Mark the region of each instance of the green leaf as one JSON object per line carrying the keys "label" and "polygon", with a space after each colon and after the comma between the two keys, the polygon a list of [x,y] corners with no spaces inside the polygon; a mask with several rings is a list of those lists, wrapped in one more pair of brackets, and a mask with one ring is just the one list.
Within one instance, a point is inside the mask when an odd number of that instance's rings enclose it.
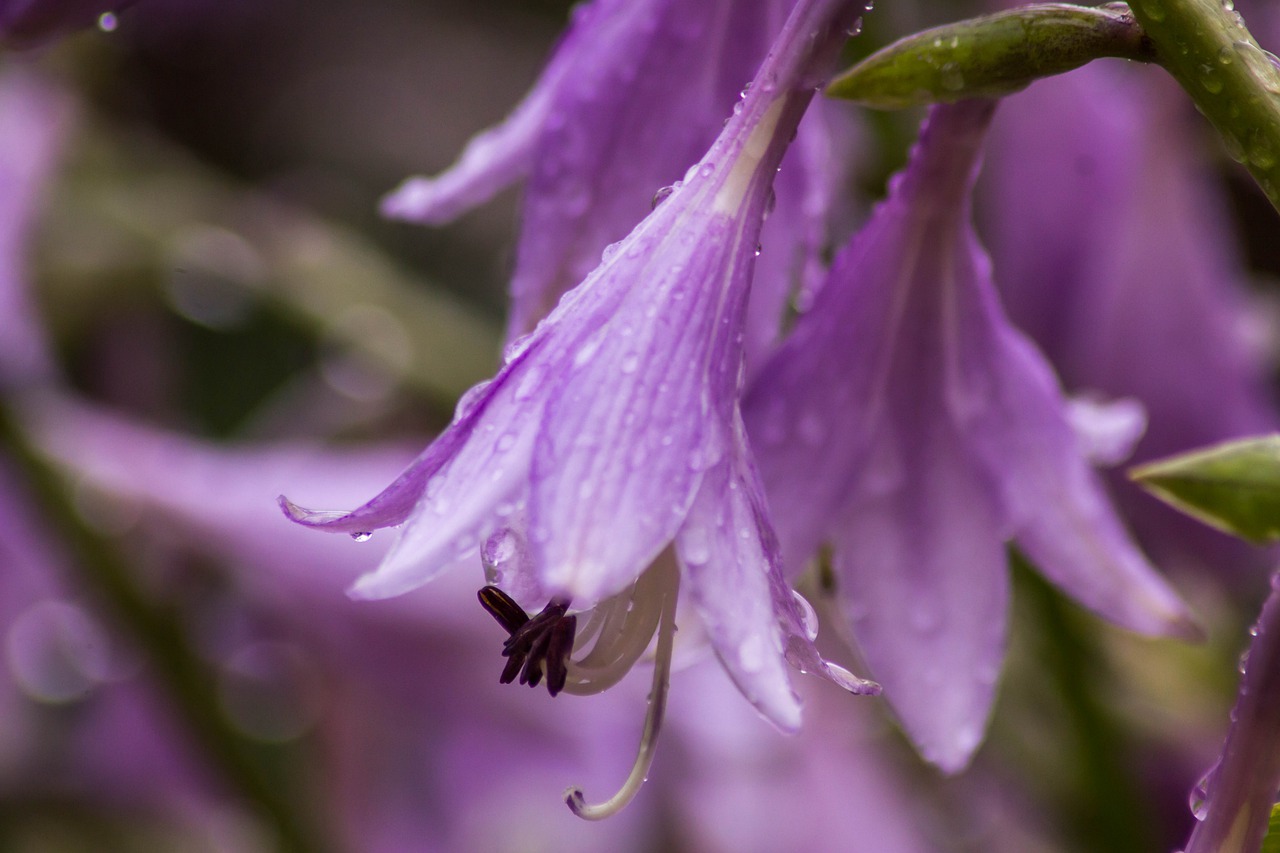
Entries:
{"label": "green leaf", "polygon": [[1117,3],[1097,8],[1063,4],[1037,4],[984,16],[920,32],[890,45],[857,64],[831,83],[826,94],[879,109],[892,109],[977,97],[1000,97],[1020,90],[1037,79],[1069,71],[1100,57],[1118,57],[1148,62],[1155,60],[1150,45],[1126,4]]}
{"label": "green leaf", "polygon": [[1214,527],[1259,544],[1280,540],[1280,435],[1268,435],[1229,442],[1147,464],[1132,470],[1129,476],[1150,492],[1186,513]]}
{"label": "green leaf", "polygon": [[1272,809],[1269,821],[1268,830],[1260,849],[1260,853],[1280,853],[1280,804],[1278,804]]}

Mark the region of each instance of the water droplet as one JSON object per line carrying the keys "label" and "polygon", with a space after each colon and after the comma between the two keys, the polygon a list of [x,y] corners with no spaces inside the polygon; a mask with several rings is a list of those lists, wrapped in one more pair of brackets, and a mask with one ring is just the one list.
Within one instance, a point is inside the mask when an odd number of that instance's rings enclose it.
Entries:
{"label": "water droplet", "polygon": [[639,357],[637,353],[632,352],[625,355],[620,363],[620,369],[622,373],[627,374],[633,373],[637,370],[639,363]]}
{"label": "water droplet", "polygon": [[360,531],[350,533],[350,538],[357,542],[365,542],[372,538],[373,534],[371,531]]}
{"label": "water droplet", "polygon": [[762,252],[762,245],[759,243],[757,243],[754,250],[754,256],[759,257]]}
{"label": "water droplet", "polygon": [[1223,144],[1229,156],[1237,163],[1244,163],[1246,159],[1246,155],[1244,147],[1236,136],[1229,131],[1223,131],[1222,136]]}
{"label": "water droplet", "polygon": [[99,17],[97,23],[99,30],[107,33],[114,32],[118,26],[118,18],[116,14],[112,12],[104,12]]}
{"label": "water droplet", "polygon": [[1210,777],[1216,769],[1216,765],[1203,776],[1192,789],[1189,795],[1189,808],[1197,821],[1202,821],[1208,816],[1208,789]]}
{"label": "water droplet", "polygon": [[1248,156],[1249,163],[1258,168],[1263,169],[1270,169],[1276,164],[1276,158],[1274,152],[1266,142],[1260,139],[1249,149]]}
{"label": "water droplet", "polygon": [[517,358],[527,350],[529,345],[533,339],[533,333],[529,332],[514,339],[506,345],[503,354],[503,363],[508,364]]}
{"label": "water droplet", "polygon": [[1217,94],[1221,92],[1223,88],[1223,81],[1212,67],[1207,65],[1202,65],[1200,82],[1204,89],[1212,94]]}
{"label": "water droplet", "polygon": [[1223,66],[1230,66],[1234,62],[1236,51],[1232,46],[1223,46],[1218,53],[1218,61]]}
{"label": "water droplet", "polygon": [[1252,43],[1245,41],[1238,41],[1232,44],[1237,54],[1248,67],[1253,76],[1273,95],[1280,94],[1280,60],[1276,56]]}
{"label": "water droplet", "polygon": [[516,434],[512,432],[507,432],[502,435],[495,444],[495,449],[499,452],[506,452],[516,443]]}
{"label": "water droplet", "polygon": [[776,207],[777,200],[775,190],[771,187],[767,196],[766,197],[763,209],[763,218],[766,219],[771,215]]}
{"label": "water droplet", "polygon": [[459,399],[455,407],[454,420],[461,420],[470,414],[483,395],[490,382],[486,380],[474,386],[466,391]]}
{"label": "water droplet", "polygon": [[678,188],[678,183],[673,185],[665,186],[657,190],[654,194],[651,201],[651,209],[655,209],[671,195]]}
{"label": "water droplet", "polygon": [[603,249],[601,259],[602,263],[606,263],[616,256],[622,244],[622,241],[609,244]]}
{"label": "water droplet", "polygon": [[590,362],[599,348],[602,342],[601,337],[596,336],[582,345],[574,355],[573,362],[576,367],[581,367]]}
{"label": "water droplet", "polygon": [[800,610],[802,626],[808,639],[812,641],[816,640],[819,632],[819,622],[816,612],[810,603],[799,593],[793,590],[792,595]]}
{"label": "water droplet", "polygon": [[857,677],[852,672],[837,664],[827,662],[825,666],[827,673],[836,684],[852,693],[859,694],[876,693],[880,689],[874,683]]}
{"label": "water droplet", "polygon": [[711,555],[709,536],[706,528],[700,525],[691,525],[684,530],[680,540],[680,555],[686,564],[692,567],[701,566],[707,563]]}

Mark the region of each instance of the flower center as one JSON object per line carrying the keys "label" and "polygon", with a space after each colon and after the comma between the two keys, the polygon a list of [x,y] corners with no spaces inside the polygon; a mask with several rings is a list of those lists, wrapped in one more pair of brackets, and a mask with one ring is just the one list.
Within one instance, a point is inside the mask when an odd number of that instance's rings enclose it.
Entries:
{"label": "flower center", "polygon": [[680,574],[673,555],[666,551],[629,589],[599,603],[588,615],[581,633],[577,632],[577,615],[568,615],[569,600],[553,599],[532,619],[511,597],[495,586],[484,586],[478,594],[482,606],[509,632],[503,653],[508,659],[499,681],[510,684],[519,674],[520,682],[536,687],[545,674],[549,693],[554,696],[562,691],[578,695],[597,694],[620,681],[645,652],[656,634],[653,676],[645,722],[636,760],[626,781],[613,797],[596,805],[588,804],[580,787],[567,788],[564,799],[574,813],[584,819],[599,820],[617,813],[632,800],[647,777],[665,710],[675,629],[674,619]]}
{"label": "flower center", "polygon": [[518,674],[520,683],[536,688],[546,674],[548,691],[553,697],[564,689],[568,675],[567,664],[574,645],[577,617],[566,613],[569,601],[555,598],[538,614],[531,619],[519,605],[498,587],[489,585],[481,589],[478,594],[481,605],[509,632],[502,654],[509,659],[500,677],[500,684],[512,683]]}

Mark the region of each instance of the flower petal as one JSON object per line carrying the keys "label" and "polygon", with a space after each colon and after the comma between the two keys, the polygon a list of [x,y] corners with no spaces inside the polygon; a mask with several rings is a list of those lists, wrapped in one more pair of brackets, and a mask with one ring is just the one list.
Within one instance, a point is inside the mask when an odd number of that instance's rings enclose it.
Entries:
{"label": "flower petal", "polygon": [[998,509],[980,471],[975,471],[962,440],[939,419],[909,432],[888,435],[872,449],[872,459],[897,457],[911,460],[898,487],[886,493],[863,487],[854,498],[836,529],[834,562],[842,597],[848,607],[858,643],[873,677],[884,685],[885,695],[925,758],[951,773],[963,768],[980,742],[993,701],[995,684],[1004,652],[1009,586]]}
{"label": "flower petal", "polygon": [[[629,241],[621,251],[633,255],[601,268],[590,286],[623,296],[610,318],[599,323],[583,322],[584,333],[574,339],[576,350],[557,367],[561,374],[547,391],[549,402],[533,460],[531,495],[531,539],[542,555],[547,586],[592,600],[617,592],[633,581],[676,534],[705,470],[724,453],[717,426],[726,415],[714,409],[707,391],[709,362],[716,339],[720,306],[736,263],[733,256],[742,223],[714,215],[696,226],[698,239],[692,245],[671,238],[644,246],[646,240]],[[643,281],[643,288],[625,288],[628,281]]]}
{"label": "flower petal", "polygon": [[1078,601],[1120,625],[1139,632],[1194,637],[1198,634],[1184,604],[1143,556],[1123,528],[1096,473],[1089,467],[1079,440],[1065,415],[1065,403],[1050,367],[1029,342],[1009,326],[1001,314],[990,279],[980,275],[973,288],[963,289],[957,303],[961,371],[960,384],[985,386],[987,398],[981,415],[969,422],[969,441],[1001,484],[1002,493],[1012,515],[1013,533],[1018,543],[1044,575]]}
{"label": "flower petal", "polygon": [[447,223],[468,210],[486,202],[507,186],[524,177],[533,164],[535,144],[550,106],[549,80],[545,78],[503,123],[472,138],[453,165],[436,177],[413,176],[407,179],[395,190],[383,198],[379,209],[384,217],[426,224]]}
{"label": "flower petal", "polygon": [[[791,687],[785,655],[785,641],[775,606],[773,574],[781,580],[780,570],[766,544],[773,537],[761,527],[767,524],[760,494],[749,477],[738,454],[709,470],[675,542],[684,580],[715,652],[740,691],[767,719],[784,732],[796,732],[801,724],[800,700]],[[786,601],[794,606],[788,591]]]}
{"label": "flower petal", "polygon": [[281,506],[290,519],[311,527],[356,535],[384,527],[405,525],[396,542],[376,570],[357,581],[351,593],[359,598],[383,598],[403,593],[430,580],[462,556],[474,551],[500,520],[519,511],[525,498],[534,439],[545,402],[537,393],[541,375],[538,363],[527,358],[539,348],[535,341],[512,357],[492,382],[474,388],[461,401],[454,421],[390,487],[361,507],[348,513],[302,509],[281,497]]}

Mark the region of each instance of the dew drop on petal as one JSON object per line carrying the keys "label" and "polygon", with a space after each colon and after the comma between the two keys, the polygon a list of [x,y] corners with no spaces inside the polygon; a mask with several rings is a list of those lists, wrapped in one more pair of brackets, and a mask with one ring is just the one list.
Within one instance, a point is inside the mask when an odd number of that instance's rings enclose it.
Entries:
{"label": "dew drop on petal", "polygon": [[1190,810],[1197,821],[1202,821],[1208,816],[1208,789],[1209,779],[1217,765],[1203,776],[1202,776],[1192,789],[1190,793],[1188,802]]}
{"label": "dew drop on petal", "polygon": [[702,525],[688,527],[684,532],[681,542],[680,554],[686,564],[690,566],[700,566],[706,564],[710,558],[711,552],[708,532]]}
{"label": "dew drop on petal", "polygon": [[655,209],[671,195],[676,189],[675,185],[661,187],[654,194],[651,201],[651,209]]}
{"label": "dew drop on petal", "polygon": [[825,669],[828,676],[837,684],[844,689],[856,694],[863,694],[879,691],[874,683],[857,677],[852,672],[837,664],[826,662]]}
{"label": "dew drop on petal", "polygon": [[519,356],[527,349],[533,338],[533,333],[529,332],[516,338],[506,345],[503,354],[503,360],[504,364],[508,364]]}
{"label": "dew drop on petal", "polygon": [[459,420],[465,417],[474,409],[490,382],[486,380],[476,385],[469,389],[460,397],[456,406],[454,416],[455,420]]}
{"label": "dew drop on petal", "polygon": [[357,532],[350,533],[350,538],[357,542],[363,542],[367,541],[372,537],[373,533],[369,531],[361,531]]}
{"label": "dew drop on petal", "polygon": [[816,612],[810,603],[799,593],[793,590],[792,595],[800,610],[802,626],[808,639],[812,641],[816,640],[819,632],[819,622]]}

